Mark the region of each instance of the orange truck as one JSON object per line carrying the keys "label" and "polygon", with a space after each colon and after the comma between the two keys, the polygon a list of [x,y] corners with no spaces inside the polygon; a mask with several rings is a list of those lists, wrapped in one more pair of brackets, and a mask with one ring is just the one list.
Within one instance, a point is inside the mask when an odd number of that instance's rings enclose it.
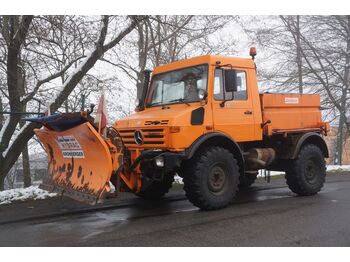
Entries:
{"label": "orange truck", "polygon": [[101,201],[110,194],[112,182],[116,190],[114,195],[118,196],[121,192],[130,191],[143,198],[150,199],[158,199],[164,196],[171,187],[176,174],[183,178],[187,198],[196,206],[205,210],[223,208],[232,202],[239,188],[248,187],[255,181],[259,169],[285,171],[288,187],[298,195],[313,195],[320,191],[325,181],[326,169],[324,159],[328,157],[328,150],[323,137],[329,130],[329,123],[321,121],[320,96],[308,94],[285,94],[259,93],[256,75],[256,66],[254,62],[255,50],[251,49],[252,58],[241,58],[206,55],[179,61],[157,67],[153,72],[145,71],[145,82],[135,113],[123,119],[116,121],[113,126],[107,128],[106,136],[102,134],[90,115],[92,111],[58,114],[31,120],[42,123],[44,127],[34,131],[47,151],[49,163],[48,174],[41,187],[47,190],[69,196],[74,199],[94,204]]}

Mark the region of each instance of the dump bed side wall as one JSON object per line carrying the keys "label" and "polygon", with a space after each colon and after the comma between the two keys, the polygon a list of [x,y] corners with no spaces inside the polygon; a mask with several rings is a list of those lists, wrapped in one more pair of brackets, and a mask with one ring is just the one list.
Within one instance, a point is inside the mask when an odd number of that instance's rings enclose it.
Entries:
{"label": "dump bed side wall", "polygon": [[270,120],[272,122],[264,127],[264,135],[271,135],[282,130],[308,129],[309,128],[319,128],[323,126],[321,119],[320,104],[320,95],[280,94],[260,94],[263,122]]}

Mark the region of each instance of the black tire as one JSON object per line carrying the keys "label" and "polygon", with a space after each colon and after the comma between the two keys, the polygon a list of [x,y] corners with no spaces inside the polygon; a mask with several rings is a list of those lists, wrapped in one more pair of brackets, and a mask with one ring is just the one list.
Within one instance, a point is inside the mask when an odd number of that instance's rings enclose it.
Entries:
{"label": "black tire", "polygon": [[166,193],[168,193],[171,187],[174,180],[174,176],[172,175],[165,175],[162,181],[154,181],[144,189],[141,189],[141,190],[137,195],[142,198],[148,200],[157,200],[163,198]]}
{"label": "black tire", "polygon": [[308,144],[303,146],[295,160],[289,160],[287,164],[286,173],[285,177],[286,177],[287,184],[291,190],[293,192],[301,196],[306,196],[313,195],[319,192],[324,185],[326,173],[326,169],[324,157],[322,152],[318,146],[312,144]]}
{"label": "black tire", "polygon": [[254,183],[257,178],[258,172],[255,174],[247,173],[242,176],[239,177],[239,188],[241,189],[248,188]]}
{"label": "black tire", "polygon": [[203,210],[212,210],[226,207],[228,205],[232,202],[237,192],[239,179],[239,168],[236,161],[231,153],[227,150],[220,147],[208,147],[210,148],[205,148],[198,153],[190,160],[186,164],[184,168],[184,188],[187,197],[191,203]]}

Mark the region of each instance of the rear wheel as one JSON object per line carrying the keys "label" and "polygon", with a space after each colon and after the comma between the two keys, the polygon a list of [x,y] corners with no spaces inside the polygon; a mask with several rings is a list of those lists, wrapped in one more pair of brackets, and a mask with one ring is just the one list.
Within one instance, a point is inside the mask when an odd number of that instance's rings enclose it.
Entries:
{"label": "rear wheel", "polygon": [[191,203],[204,210],[211,210],[225,207],[232,202],[238,188],[239,174],[239,169],[236,161],[231,153],[226,149],[219,147],[209,147],[211,148],[206,148],[199,153],[195,155],[193,159],[189,160],[184,169],[184,188],[187,197]]}
{"label": "rear wheel", "polygon": [[308,144],[303,146],[295,160],[289,160],[287,164],[286,173],[286,180],[289,187],[293,192],[299,195],[304,196],[313,195],[319,192],[322,188],[325,181],[326,172],[326,168],[323,154],[319,147],[312,144]]}
{"label": "rear wheel", "polygon": [[163,179],[159,181],[157,180],[152,181],[146,188],[142,189],[141,190],[137,195],[142,198],[144,199],[151,200],[155,200],[160,199],[167,193],[168,193],[171,187],[174,180],[174,176],[172,175],[165,175]]}

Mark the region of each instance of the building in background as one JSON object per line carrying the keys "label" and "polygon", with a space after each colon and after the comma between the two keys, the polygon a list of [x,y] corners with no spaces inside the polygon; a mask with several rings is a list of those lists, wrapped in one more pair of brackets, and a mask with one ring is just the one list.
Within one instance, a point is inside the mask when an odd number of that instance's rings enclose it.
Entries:
{"label": "building in background", "polygon": [[[42,157],[38,155],[30,155],[31,179],[33,185],[39,185],[41,182],[43,177],[47,172],[48,162],[46,156]],[[20,158],[12,168],[9,173],[5,180],[5,189],[22,188],[24,183],[23,180],[23,174],[22,159]]]}
{"label": "building in background", "polygon": [[[325,140],[328,146],[329,152],[329,156],[330,156],[327,160],[327,164],[335,164],[336,153],[337,147],[337,138],[338,128],[336,127],[331,127],[331,129],[329,133],[325,138]],[[345,165],[350,165],[350,138],[349,138],[345,140],[344,141],[343,145],[342,164]]]}

